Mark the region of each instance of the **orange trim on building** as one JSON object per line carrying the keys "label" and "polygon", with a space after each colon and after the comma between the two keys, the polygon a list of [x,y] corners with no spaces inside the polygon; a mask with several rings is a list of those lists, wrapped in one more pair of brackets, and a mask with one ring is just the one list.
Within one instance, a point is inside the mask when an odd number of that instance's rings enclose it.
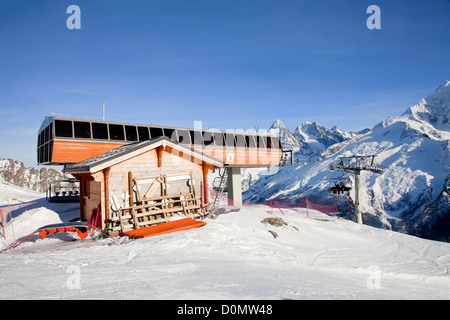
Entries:
{"label": "orange trim on building", "polygon": [[[261,149],[227,148],[220,147],[216,148],[208,147],[199,147],[195,149],[224,162],[226,165],[245,166],[249,166],[278,165],[280,161],[282,154],[281,150],[277,149]],[[77,163],[102,154],[109,151],[117,148],[125,144],[100,143],[72,141],[54,141],[53,146],[53,152],[52,163]]]}
{"label": "orange trim on building", "polygon": [[86,160],[122,146],[124,144],[99,143],[85,142],[63,141],[53,141],[53,149],[52,162],[57,163],[77,163]]}

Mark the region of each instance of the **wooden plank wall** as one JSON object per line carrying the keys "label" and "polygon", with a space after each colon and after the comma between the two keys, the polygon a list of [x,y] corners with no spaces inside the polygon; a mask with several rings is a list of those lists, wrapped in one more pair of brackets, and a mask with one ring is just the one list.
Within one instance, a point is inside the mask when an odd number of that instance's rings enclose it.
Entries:
{"label": "wooden plank wall", "polygon": [[80,195],[80,196],[84,197],[85,201],[84,206],[84,218],[89,221],[90,218],[93,210],[98,208],[98,206],[101,202],[101,182],[91,181],[89,181],[89,194],[88,196]]}
{"label": "wooden plank wall", "polygon": [[112,167],[109,176],[109,195],[120,198],[122,194],[128,192],[128,172],[132,172],[133,178],[140,178],[163,175],[179,174],[188,172],[193,174],[195,193],[199,195],[200,193],[200,183],[202,180],[202,168],[201,164],[196,164],[187,159],[175,155],[167,151],[163,151],[161,167],[158,167],[156,150],[151,150],[149,151]]}
{"label": "wooden plank wall", "polygon": [[[110,208],[116,205],[120,207],[129,207],[129,201],[128,193],[129,187],[128,173],[131,172],[133,179],[151,177],[155,177],[163,175],[172,175],[188,173],[192,175],[195,190],[191,190],[184,185],[179,181],[168,182],[167,193],[170,195],[188,192],[194,192],[199,198],[201,193],[200,183],[202,182],[203,176],[202,163],[197,158],[194,164],[191,157],[182,154],[168,147],[162,151],[161,162],[161,166],[158,166],[158,158],[156,149],[151,150],[111,167],[108,178],[109,192],[109,198],[116,198],[116,203],[109,203]],[[132,204],[136,205],[138,200],[135,188],[134,188]],[[161,195],[160,190],[157,190],[152,196]]]}

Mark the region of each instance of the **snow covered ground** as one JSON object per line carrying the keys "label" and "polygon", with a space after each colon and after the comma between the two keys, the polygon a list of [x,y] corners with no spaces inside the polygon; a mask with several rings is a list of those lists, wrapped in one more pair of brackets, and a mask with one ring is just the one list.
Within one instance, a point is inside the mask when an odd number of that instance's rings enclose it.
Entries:
{"label": "snow covered ground", "polygon": [[[240,209],[229,208],[215,219],[206,219],[207,225],[197,229],[135,240],[123,237],[115,243],[109,239],[97,240],[90,238],[72,241],[76,236],[64,234],[49,235],[43,240],[35,236],[15,250],[0,254],[0,299],[194,299],[198,300],[207,299],[450,299],[450,243],[432,241],[394,232],[357,224],[309,210],[309,218],[303,209],[283,209],[283,213],[268,207],[245,207]],[[18,238],[43,225],[65,221],[78,215],[77,208],[70,204],[49,204],[43,198],[14,206],[12,222],[6,222],[6,240],[1,239],[0,250],[12,242],[13,235]],[[260,222],[267,218],[280,218],[286,224],[278,226]]]}
{"label": "snow covered ground", "polygon": [[21,203],[45,197],[45,194],[44,194],[20,187],[14,185],[5,181],[0,180],[0,206],[4,206],[4,205]]}

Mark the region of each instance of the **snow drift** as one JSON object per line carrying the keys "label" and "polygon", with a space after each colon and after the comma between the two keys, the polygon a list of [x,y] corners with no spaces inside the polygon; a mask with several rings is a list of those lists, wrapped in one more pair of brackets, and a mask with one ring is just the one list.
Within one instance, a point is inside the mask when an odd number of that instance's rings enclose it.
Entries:
{"label": "snow drift", "polygon": [[[447,299],[450,293],[450,244],[422,239],[390,231],[357,224],[309,210],[309,219],[304,209],[283,209],[283,213],[268,207],[255,206],[238,209],[229,208],[215,219],[204,220],[207,224],[201,228],[142,239],[130,240],[123,236],[115,245],[108,239],[98,240],[89,239],[70,241],[51,234],[42,240],[37,236],[16,250],[0,254],[1,282],[0,299],[191,299],[361,299]],[[13,220],[18,237],[37,227],[59,221],[58,214],[45,208],[37,208],[21,214]]]}

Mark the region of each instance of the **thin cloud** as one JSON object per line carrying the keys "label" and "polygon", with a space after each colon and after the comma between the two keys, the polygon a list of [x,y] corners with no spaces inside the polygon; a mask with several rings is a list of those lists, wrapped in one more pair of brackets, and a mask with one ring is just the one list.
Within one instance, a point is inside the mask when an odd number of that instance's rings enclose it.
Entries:
{"label": "thin cloud", "polygon": [[99,96],[100,94],[101,93],[95,92],[93,92],[80,89],[75,89],[57,88],[53,88],[55,87],[51,88],[50,89],[62,92],[77,94],[95,96]]}

